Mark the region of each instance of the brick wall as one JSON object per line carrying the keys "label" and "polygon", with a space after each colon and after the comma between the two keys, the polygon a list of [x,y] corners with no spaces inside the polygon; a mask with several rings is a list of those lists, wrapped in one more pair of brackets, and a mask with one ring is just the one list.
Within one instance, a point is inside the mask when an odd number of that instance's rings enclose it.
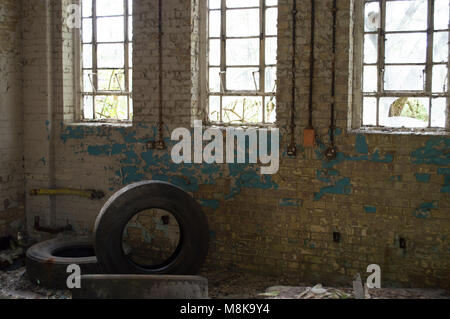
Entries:
{"label": "brick wall", "polygon": [[20,2],[12,0],[5,0],[0,3],[0,123],[0,236],[14,235],[20,227],[24,216],[23,207],[23,190],[24,184],[22,155],[23,157],[23,118],[21,96],[22,79],[21,68],[22,59],[20,38],[21,32],[19,16],[20,12]]}
{"label": "brick wall", "polygon": [[[294,283],[304,281],[347,284],[356,272],[364,274],[368,265],[375,263],[381,266],[384,285],[450,287],[449,157],[450,139],[446,136],[375,134],[355,134],[347,130],[349,102],[351,61],[351,0],[338,0],[337,126],[336,141],[339,153],[335,161],[327,161],[322,153],[328,145],[331,92],[331,0],[317,0],[317,31],[314,106],[314,124],[318,137],[318,145],[314,149],[304,148],[302,133],[307,124],[309,64],[310,1],[299,1],[298,34],[296,129],[297,157],[285,156],[290,111],[291,33],[291,0],[279,1],[278,104],[278,125],[282,132],[282,159],[277,175],[260,177],[257,165],[175,165],[170,161],[170,131],[179,126],[190,127],[193,110],[197,105],[193,75],[197,71],[194,29],[197,1],[163,1],[163,90],[164,132],[169,151],[147,150],[147,143],[157,138],[158,94],[157,0],[135,0],[133,88],[135,114],[133,126],[73,125],[65,114],[70,112],[70,85],[65,86],[64,77],[70,77],[70,68],[62,68],[63,47],[70,46],[70,40],[59,34],[62,8],[61,2],[24,0],[24,84],[26,189],[52,186],[103,190],[109,196],[127,184],[145,179],[158,179],[172,182],[191,192],[203,206],[210,222],[211,244],[207,265],[291,277]],[[27,217],[39,215],[54,225],[72,224],[79,233],[89,233],[103,202],[71,197],[60,197],[52,199],[27,197]],[[333,242],[333,232],[341,233],[341,243]],[[406,250],[399,247],[400,238],[406,239]]]}

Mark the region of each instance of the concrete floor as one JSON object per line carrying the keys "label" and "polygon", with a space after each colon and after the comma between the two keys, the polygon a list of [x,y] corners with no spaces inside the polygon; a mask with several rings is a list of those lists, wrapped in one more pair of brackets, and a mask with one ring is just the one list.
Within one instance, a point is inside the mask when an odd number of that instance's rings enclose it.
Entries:
{"label": "concrete floor", "polygon": [[[325,287],[330,294],[326,295],[316,295],[306,292],[312,287],[299,283],[295,286],[279,278],[238,273],[227,271],[213,271],[205,270],[201,275],[209,279],[209,296],[214,299],[251,299],[255,298],[262,299],[324,299],[336,297],[333,293],[338,291],[342,299],[353,299],[352,288],[343,288]],[[0,299],[70,299],[71,295],[70,291],[58,291],[44,288],[37,285],[28,280],[25,268],[23,267],[10,272],[0,272]],[[370,295],[372,299],[450,299],[449,293],[439,289],[407,289],[385,288],[370,290]]]}

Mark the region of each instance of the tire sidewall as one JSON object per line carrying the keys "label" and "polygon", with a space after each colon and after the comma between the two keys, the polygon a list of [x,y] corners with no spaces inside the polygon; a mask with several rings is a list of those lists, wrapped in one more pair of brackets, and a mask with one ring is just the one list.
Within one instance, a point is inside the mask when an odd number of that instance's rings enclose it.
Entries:
{"label": "tire sidewall", "polygon": [[[132,274],[165,274],[192,275],[198,272],[206,257],[208,248],[209,232],[206,218],[200,206],[190,195],[180,188],[168,183],[156,181],[147,181],[127,186],[111,197],[102,209],[96,221],[94,245],[99,263],[105,273]],[[138,213],[152,208],[168,211],[176,218],[180,229],[180,243],[172,261],[160,268],[145,268],[134,263],[125,255],[122,246],[122,238],[124,230],[129,221]]]}

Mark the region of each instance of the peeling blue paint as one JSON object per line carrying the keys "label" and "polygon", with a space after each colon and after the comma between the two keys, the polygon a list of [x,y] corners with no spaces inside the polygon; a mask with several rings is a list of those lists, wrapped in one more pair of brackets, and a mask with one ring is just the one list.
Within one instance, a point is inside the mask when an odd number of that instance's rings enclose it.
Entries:
{"label": "peeling blue paint", "polygon": [[415,176],[417,181],[421,183],[428,183],[430,181],[431,177],[431,175],[430,174],[426,174],[416,173]]}
{"label": "peeling blue paint", "polygon": [[432,202],[427,202],[423,203],[414,211],[413,215],[417,218],[427,219],[431,217],[431,212],[433,209],[437,209],[439,208],[437,200]]}
{"label": "peeling blue paint", "polygon": [[[278,185],[273,181],[272,176],[259,174],[259,167],[255,164],[177,164],[173,163],[170,154],[170,149],[175,143],[169,139],[164,139],[169,151],[146,150],[144,146],[149,141],[155,139],[150,137],[139,139],[135,130],[128,128],[102,127],[74,126],[62,126],[61,140],[65,143],[69,140],[85,140],[78,145],[82,150],[78,153],[86,153],[91,156],[119,156],[120,168],[114,172],[119,179],[110,179],[111,183],[124,185],[148,179],[160,180],[170,182],[190,192],[196,192],[201,184],[215,184],[216,180],[224,176],[231,176],[231,192],[224,197],[229,200],[240,193],[243,188],[277,189]],[[91,135],[98,137],[105,137],[108,143],[101,145],[84,145]],[[154,137],[157,132],[157,128],[138,124],[138,127],[152,130]],[[118,134],[122,142],[117,143],[117,139],[113,138],[114,134]],[[228,168],[229,174],[224,173]]]}
{"label": "peeling blue paint", "polygon": [[441,193],[450,193],[450,175],[446,175],[444,178],[444,185],[441,189]]}
{"label": "peeling blue paint", "polygon": [[200,206],[207,207],[211,208],[215,210],[217,210],[218,209],[220,204],[218,200],[202,199],[197,199],[197,201],[202,205]]}
{"label": "peeling blue paint", "polygon": [[416,150],[411,153],[411,160],[413,164],[424,164],[445,166],[450,165],[450,138],[444,137],[435,137],[437,138],[432,138],[426,142],[426,146]]}
{"label": "peeling blue paint", "polygon": [[377,208],[374,206],[364,206],[365,212],[368,213],[375,213],[377,212]]}
{"label": "peeling blue paint", "polygon": [[450,168],[438,168],[437,173],[441,175],[450,175]]}
{"label": "peeling blue paint", "polygon": [[369,152],[366,136],[359,134],[356,137],[356,141],[355,146],[356,152],[360,154],[368,154]]}
{"label": "peeling blue paint", "polygon": [[403,180],[403,176],[401,175],[396,175],[392,176],[388,179],[392,182],[401,182]]}
{"label": "peeling blue paint", "polygon": [[303,203],[301,199],[293,198],[283,198],[279,200],[279,206],[282,207],[293,207],[297,208],[302,206]]}
{"label": "peeling blue paint", "polygon": [[322,188],[319,193],[315,193],[314,200],[314,201],[318,201],[319,200],[326,194],[330,194],[347,195],[351,193],[351,182],[350,178],[344,178],[338,181],[337,181],[335,185]]}

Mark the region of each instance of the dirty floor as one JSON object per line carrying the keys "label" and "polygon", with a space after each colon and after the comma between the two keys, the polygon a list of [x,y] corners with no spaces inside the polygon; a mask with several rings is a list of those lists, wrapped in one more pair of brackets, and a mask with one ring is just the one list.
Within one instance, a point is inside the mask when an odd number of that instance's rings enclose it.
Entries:
{"label": "dirty floor", "polygon": [[[313,287],[299,283],[294,287],[292,282],[287,282],[280,278],[245,274],[227,271],[209,271],[205,270],[201,275],[209,279],[209,296],[214,299],[249,299],[253,298],[280,299],[353,299],[352,288]],[[43,288],[31,282],[28,278],[24,267],[8,272],[0,272],[0,299],[70,299],[71,295],[70,291],[59,291]],[[450,294],[442,290],[436,289],[401,289],[385,288],[383,289],[371,289],[369,292],[371,299],[450,299]]]}

